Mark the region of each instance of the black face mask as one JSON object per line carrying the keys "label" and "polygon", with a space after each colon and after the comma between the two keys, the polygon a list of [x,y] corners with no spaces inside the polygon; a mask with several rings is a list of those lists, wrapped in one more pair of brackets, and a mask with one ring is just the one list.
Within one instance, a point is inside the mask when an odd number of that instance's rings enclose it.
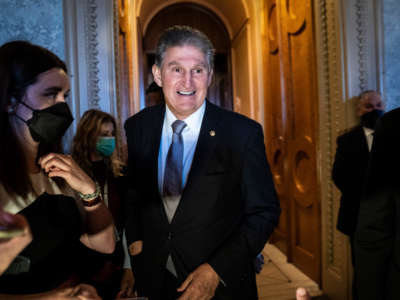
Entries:
{"label": "black face mask", "polygon": [[372,129],[374,129],[377,121],[384,113],[384,111],[382,110],[375,110],[371,111],[362,115],[361,118],[361,124],[365,127]]}
{"label": "black face mask", "polygon": [[53,143],[61,139],[70,125],[74,119],[68,106],[65,102],[55,104],[47,108],[40,110],[36,110],[22,102],[20,103],[32,110],[33,112],[32,118],[26,121],[21,118],[17,116],[20,119],[25,122],[28,126],[30,133],[32,137],[35,141],[48,144]]}

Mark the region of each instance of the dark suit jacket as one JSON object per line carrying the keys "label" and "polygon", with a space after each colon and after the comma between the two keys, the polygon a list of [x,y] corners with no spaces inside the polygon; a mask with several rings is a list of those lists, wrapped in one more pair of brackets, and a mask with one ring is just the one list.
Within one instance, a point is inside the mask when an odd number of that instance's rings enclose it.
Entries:
{"label": "dark suit jacket", "polygon": [[[128,173],[131,185],[126,210],[126,228],[128,245],[137,240],[143,240],[143,252],[131,259],[139,294],[149,296],[151,300],[159,299],[168,252],[172,255],[180,281],[201,264],[206,262],[210,264],[226,284],[226,288],[221,285],[217,289],[220,299],[257,299],[253,261],[256,256],[263,248],[278,221],[280,210],[266,156],[262,129],[259,124],[239,114],[226,111],[212,104],[207,102],[204,116],[190,172],[174,217],[169,225],[158,189],[158,155],[165,110],[165,106],[158,106],[147,108],[128,119],[125,125],[128,145]],[[210,135],[210,131],[215,131],[215,136]]]}
{"label": "dark suit jacket", "polygon": [[356,229],[357,220],[359,211],[359,207],[365,184],[365,179],[368,165],[369,155],[367,142],[362,125],[358,125],[347,132],[341,135],[337,139],[337,146],[335,158],[332,171],[332,178],[335,184],[341,193],[340,205],[337,223],[337,229],[352,238]]}
{"label": "dark suit jacket", "polygon": [[360,299],[366,300],[387,299],[400,299],[400,291],[399,287],[400,279],[400,180],[399,172],[400,168],[400,108],[385,114],[377,124],[370,159],[366,184],[366,193],[361,202],[358,223],[355,237],[356,267],[358,278],[357,283]]}

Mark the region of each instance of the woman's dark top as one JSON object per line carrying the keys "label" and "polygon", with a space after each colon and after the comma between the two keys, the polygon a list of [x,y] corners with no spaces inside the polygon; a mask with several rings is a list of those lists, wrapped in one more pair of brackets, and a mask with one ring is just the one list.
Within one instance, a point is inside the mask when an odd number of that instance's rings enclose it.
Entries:
{"label": "woman's dark top", "polygon": [[23,209],[19,213],[25,216],[30,226],[33,237],[33,241],[28,245],[12,263],[6,271],[0,278],[0,293],[11,294],[24,294],[44,292],[50,290],[59,286],[69,279],[75,267],[75,263],[76,253],[72,245],[78,241],[82,233],[82,223],[80,214],[75,201],[72,197],[61,195],[51,195],[44,192],[31,204]]}
{"label": "woman's dark top", "polygon": [[100,295],[104,299],[114,299],[120,288],[120,284],[122,276],[124,257],[124,253],[122,241],[123,224],[121,207],[122,208],[121,202],[123,198],[124,188],[124,177],[114,177],[112,173],[107,167],[104,160],[93,162],[92,171],[92,178],[98,182],[102,190],[103,198],[107,197],[109,210],[112,213],[116,230],[117,240],[115,247],[115,251],[111,254],[105,254],[97,252],[86,247],[81,243],[77,245],[78,257],[80,269],[78,273],[81,280],[95,286]]}

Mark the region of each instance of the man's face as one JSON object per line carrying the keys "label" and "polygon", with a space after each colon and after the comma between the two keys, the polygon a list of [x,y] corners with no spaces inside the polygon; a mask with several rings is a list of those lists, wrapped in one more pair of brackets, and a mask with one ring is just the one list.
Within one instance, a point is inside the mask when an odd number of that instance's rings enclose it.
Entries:
{"label": "man's face", "polygon": [[380,95],[378,93],[374,92],[370,92],[370,93],[365,94],[360,101],[358,108],[358,115],[361,116],[365,114],[374,110],[384,110],[385,106]]}
{"label": "man's face", "polygon": [[204,102],[206,97],[208,86],[210,85],[213,71],[210,70],[205,54],[196,47],[188,45],[183,46],[169,47],[166,52],[162,64],[161,69],[155,65],[153,67],[153,73],[154,79],[158,85],[162,87],[164,95],[165,101],[169,108],[177,118],[182,120],[186,118],[198,109]]}

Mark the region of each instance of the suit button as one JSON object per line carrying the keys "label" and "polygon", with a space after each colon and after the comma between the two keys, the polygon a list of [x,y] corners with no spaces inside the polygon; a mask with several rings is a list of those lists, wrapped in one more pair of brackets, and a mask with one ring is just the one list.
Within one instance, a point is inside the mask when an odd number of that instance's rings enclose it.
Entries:
{"label": "suit button", "polygon": [[173,236],[171,232],[169,232],[168,235],[168,240],[171,240]]}

